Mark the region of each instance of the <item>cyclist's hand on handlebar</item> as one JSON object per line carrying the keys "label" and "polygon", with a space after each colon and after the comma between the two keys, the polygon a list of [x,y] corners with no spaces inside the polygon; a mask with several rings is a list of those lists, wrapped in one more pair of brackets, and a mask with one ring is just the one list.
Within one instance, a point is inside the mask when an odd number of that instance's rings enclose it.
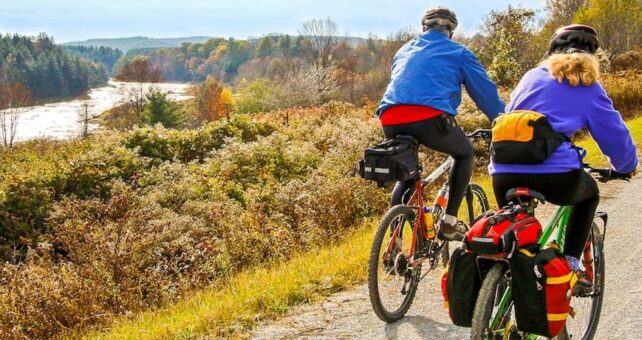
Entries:
{"label": "cyclist's hand on handlebar", "polygon": [[467,137],[471,139],[477,139],[490,140],[491,138],[492,133],[490,129],[477,129],[471,133],[467,134]]}
{"label": "cyclist's hand on handlebar", "polygon": [[620,173],[612,169],[611,170],[611,178],[618,179],[626,180],[628,182],[636,173],[636,171],[631,172],[627,173]]}
{"label": "cyclist's hand on handlebar", "polygon": [[589,172],[597,174],[596,178],[601,182],[605,183],[610,180],[623,180],[628,182],[636,172],[624,173],[620,173],[612,169],[606,168],[589,168]]}

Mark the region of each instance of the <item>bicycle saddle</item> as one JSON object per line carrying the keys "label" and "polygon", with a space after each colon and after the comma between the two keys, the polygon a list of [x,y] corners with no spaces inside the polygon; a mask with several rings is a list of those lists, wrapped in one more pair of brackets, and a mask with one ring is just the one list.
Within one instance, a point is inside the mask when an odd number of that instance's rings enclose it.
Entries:
{"label": "bicycle saddle", "polygon": [[520,201],[535,199],[541,202],[541,203],[545,203],[545,196],[537,191],[530,189],[526,187],[520,187],[514,188],[508,190],[505,197],[507,201],[512,201],[517,198]]}
{"label": "bicycle saddle", "polygon": [[392,139],[402,143],[404,143],[412,145],[415,148],[419,146],[419,144],[418,140],[414,137],[410,135],[406,135],[398,134]]}

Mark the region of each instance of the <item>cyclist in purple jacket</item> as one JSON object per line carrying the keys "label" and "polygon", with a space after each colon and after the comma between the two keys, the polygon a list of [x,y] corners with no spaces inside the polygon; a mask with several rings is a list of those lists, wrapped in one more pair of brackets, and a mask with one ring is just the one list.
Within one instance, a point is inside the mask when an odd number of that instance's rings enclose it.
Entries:
{"label": "cyclist in purple jacket", "polygon": [[[545,115],[555,131],[570,137],[578,130],[587,128],[604,154],[608,156],[614,172],[633,175],[638,164],[637,151],[628,129],[618,111],[614,109],[612,101],[598,81],[599,75],[599,64],[595,54],[598,48],[597,32],[592,28],[584,25],[571,25],[558,29],[551,39],[547,59],[539,66],[527,72],[511,95],[506,111],[527,110],[538,112]],[[598,187],[594,179],[583,170],[578,151],[568,142],[564,142],[550,157],[540,164],[499,164],[492,161],[489,167],[495,194],[499,206],[506,206],[505,192],[511,188],[525,186],[540,192],[553,204],[572,206],[567,226],[564,252],[572,268],[578,272],[580,258],[590,230],[599,199]],[[586,279],[582,280],[581,272],[579,283],[591,286]]]}

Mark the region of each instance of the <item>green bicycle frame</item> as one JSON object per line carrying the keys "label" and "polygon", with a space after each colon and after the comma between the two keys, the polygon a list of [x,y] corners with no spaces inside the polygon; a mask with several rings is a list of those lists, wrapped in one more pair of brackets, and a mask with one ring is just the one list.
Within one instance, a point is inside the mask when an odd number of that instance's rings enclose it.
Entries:
{"label": "green bicycle frame", "polygon": [[[566,228],[570,212],[570,206],[560,206],[545,228],[538,242],[540,248],[544,248],[549,242],[556,229],[557,233],[555,240],[558,245],[561,252],[564,248]],[[493,314],[491,320],[490,329],[496,329],[500,322],[505,309],[509,304],[512,294],[512,293],[509,285],[505,290],[497,309]],[[527,335],[525,339],[536,339],[537,335]]]}

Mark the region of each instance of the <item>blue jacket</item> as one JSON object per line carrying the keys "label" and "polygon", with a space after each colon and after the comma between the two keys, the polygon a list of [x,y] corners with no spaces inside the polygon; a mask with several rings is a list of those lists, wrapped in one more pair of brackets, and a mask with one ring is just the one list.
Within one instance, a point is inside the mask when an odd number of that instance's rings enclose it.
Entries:
{"label": "blue jacket", "polygon": [[461,84],[465,85],[467,91],[479,108],[488,116],[491,121],[500,113],[504,112],[504,104],[498,94],[496,86],[490,79],[483,68],[470,50],[448,38],[441,30],[429,30],[411,40],[398,50],[393,60],[391,76],[391,81],[376,112],[378,116],[389,107],[400,104],[429,106],[455,116],[461,101]]}
{"label": "blue jacket", "polygon": [[[546,67],[538,67],[526,73],[518,85],[512,93],[510,102],[507,106],[507,111],[520,110],[531,110],[544,114],[551,124],[554,130],[570,137],[578,130],[587,128],[590,134],[597,143],[601,151],[608,157],[611,164],[616,171],[623,173],[629,173],[636,169],[638,162],[636,147],[632,140],[631,135],[619,112],[614,109],[612,102],[599,82],[588,86],[571,87],[566,80],[560,83],[550,75]],[[509,164],[498,164],[491,162],[489,169],[491,174],[506,173],[529,173],[533,174],[560,173],[580,169],[581,165],[577,152],[570,144],[565,142],[547,159],[543,163],[531,165]]]}

